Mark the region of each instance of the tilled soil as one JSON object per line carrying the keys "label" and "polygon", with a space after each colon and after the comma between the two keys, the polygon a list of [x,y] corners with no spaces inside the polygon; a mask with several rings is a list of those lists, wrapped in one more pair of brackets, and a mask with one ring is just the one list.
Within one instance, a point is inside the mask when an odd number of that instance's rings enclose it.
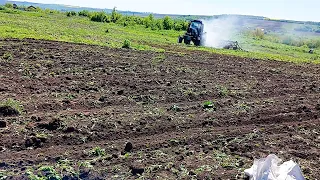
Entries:
{"label": "tilled soil", "polygon": [[24,112],[20,116],[9,112],[7,108],[0,112],[0,177],[11,179],[25,179],[35,177],[74,179],[135,179],[139,177],[147,179],[244,179],[243,170],[251,166],[254,158],[263,158],[272,153],[286,161],[291,159],[298,163],[307,179],[316,179],[320,177],[320,70],[319,65],[307,64],[297,64],[273,61],[266,61],[213,54],[199,51],[188,52],[182,49],[175,53],[162,53],[110,48],[50,41],[5,39],[0,41],[0,101],[3,102],[9,98],[19,101],[24,108]]}

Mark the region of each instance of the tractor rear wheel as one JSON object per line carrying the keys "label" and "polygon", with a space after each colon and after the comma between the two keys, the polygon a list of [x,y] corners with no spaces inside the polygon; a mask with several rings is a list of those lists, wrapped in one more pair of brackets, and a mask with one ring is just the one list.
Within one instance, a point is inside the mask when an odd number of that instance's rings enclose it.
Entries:
{"label": "tractor rear wheel", "polygon": [[190,45],[191,41],[191,37],[189,36],[184,36],[184,42],[186,45]]}
{"label": "tractor rear wheel", "polygon": [[201,40],[195,40],[194,43],[195,46],[200,46],[201,44]]}

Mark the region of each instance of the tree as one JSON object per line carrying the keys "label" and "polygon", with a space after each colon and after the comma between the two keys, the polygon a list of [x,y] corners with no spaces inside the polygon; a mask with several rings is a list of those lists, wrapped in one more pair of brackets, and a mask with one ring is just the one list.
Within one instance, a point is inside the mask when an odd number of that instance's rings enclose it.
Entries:
{"label": "tree", "polygon": [[111,16],[111,20],[114,24],[115,23],[122,18],[122,15],[116,11],[116,9],[114,6]]}
{"label": "tree", "polygon": [[156,21],[156,25],[159,30],[162,30],[163,28],[163,20],[161,19],[157,19]]}
{"label": "tree", "polygon": [[144,24],[146,28],[150,28],[149,27],[153,28],[154,24],[153,26],[154,22],[154,17],[151,13],[149,16],[144,18]]}
{"label": "tree", "polygon": [[253,33],[253,36],[259,39],[264,39],[264,36],[265,34],[263,30],[259,28],[256,28]]}
{"label": "tree", "polygon": [[106,13],[104,12],[96,12],[92,14],[90,18],[92,20],[90,21],[101,22],[107,22],[107,20],[108,18]]}
{"label": "tree", "polygon": [[169,16],[166,16],[163,21],[163,28],[166,30],[171,30],[173,27],[174,22],[173,21]]}
{"label": "tree", "polygon": [[5,7],[13,9],[11,8],[13,8],[13,4],[11,3],[7,3],[6,2]]}
{"label": "tree", "polygon": [[89,17],[90,16],[90,12],[87,10],[83,10],[79,12],[78,13],[79,16]]}

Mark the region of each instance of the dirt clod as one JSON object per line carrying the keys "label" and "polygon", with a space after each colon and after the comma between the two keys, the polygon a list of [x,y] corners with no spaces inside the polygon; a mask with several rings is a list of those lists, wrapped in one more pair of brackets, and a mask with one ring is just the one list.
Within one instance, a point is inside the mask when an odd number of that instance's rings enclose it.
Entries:
{"label": "dirt clod", "polygon": [[124,150],[126,152],[131,152],[133,148],[133,144],[131,142],[127,142],[129,143],[126,143]]}
{"label": "dirt clod", "polygon": [[102,95],[99,99],[100,102],[106,102],[107,101],[107,97],[103,96]]}
{"label": "dirt clod", "polygon": [[25,145],[28,149],[28,147],[32,147],[39,148],[43,146],[43,144],[46,140],[46,138],[40,137],[41,138],[36,137],[32,137],[27,139],[26,138]]}
{"label": "dirt clod", "polygon": [[18,111],[15,109],[11,107],[7,106],[1,106],[0,109],[0,116],[6,116],[4,117],[13,116],[18,116],[20,114],[19,111]]}
{"label": "dirt clod", "polygon": [[304,112],[307,113],[311,112],[311,109],[309,107],[305,106],[302,106],[298,108],[297,112],[300,113]]}
{"label": "dirt clod", "polygon": [[138,162],[134,162],[130,167],[132,175],[141,175],[143,174],[145,170],[143,165],[142,164]]}
{"label": "dirt clod", "polygon": [[124,90],[119,90],[118,92],[117,90],[117,95],[123,95],[124,94]]}
{"label": "dirt clod", "polygon": [[4,162],[0,162],[0,168],[7,167],[8,165],[8,164]]}
{"label": "dirt clod", "polygon": [[5,121],[0,120],[0,128],[6,128],[7,124],[7,122]]}
{"label": "dirt clod", "polygon": [[45,129],[52,131],[56,130],[62,126],[62,121],[58,119],[55,119],[47,123],[41,123],[37,126],[40,128]]}
{"label": "dirt clod", "polygon": [[70,133],[75,132],[78,130],[74,127],[67,127],[65,131],[66,133]]}

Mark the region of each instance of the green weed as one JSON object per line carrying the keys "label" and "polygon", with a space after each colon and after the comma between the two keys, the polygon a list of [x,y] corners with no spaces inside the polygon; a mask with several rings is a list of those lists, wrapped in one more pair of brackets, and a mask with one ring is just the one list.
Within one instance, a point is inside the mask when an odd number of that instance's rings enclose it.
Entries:
{"label": "green weed", "polygon": [[90,155],[95,156],[101,157],[106,155],[105,151],[106,150],[101,148],[101,147],[96,147],[90,151]]}
{"label": "green weed", "polygon": [[210,110],[216,110],[216,109],[215,105],[213,101],[205,101],[202,105],[203,109],[208,110],[212,111]]}
{"label": "green weed", "polygon": [[24,110],[24,108],[22,104],[18,101],[14,100],[10,98],[0,103],[0,107],[3,108],[10,108],[16,111],[19,115],[23,114]]}
{"label": "green weed", "polygon": [[59,175],[54,168],[55,167],[49,166],[42,166],[36,171],[40,172],[38,174],[34,174],[33,170],[31,169],[30,169],[26,171],[26,176],[27,174],[28,179],[35,180],[60,180],[62,179]]}
{"label": "green weed", "polygon": [[177,112],[180,112],[181,110],[181,109],[178,105],[174,105],[170,107],[170,110]]}
{"label": "green weed", "polygon": [[130,41],[126,39],[127,40],[124,40],[122,48],[127,48],[127,49],[131,48],[131,41]]}
{"label": "green weed", "polygon": [[219,96],[224,97],[228,96],[229,95],[229,91],[227,87],[223,86],[220,86],[220,85],[216,87],[218,91]]}
{"label": "green weed", "polygon": [[8,175],[7,177],[6,172],[0,171],[0,180],[4,180],[7,179]]}
{"label": "green weed", "polygon": [[122,157],[127,160],[128,159],[132,156],[131,155],[130,153],[127,153]]}

